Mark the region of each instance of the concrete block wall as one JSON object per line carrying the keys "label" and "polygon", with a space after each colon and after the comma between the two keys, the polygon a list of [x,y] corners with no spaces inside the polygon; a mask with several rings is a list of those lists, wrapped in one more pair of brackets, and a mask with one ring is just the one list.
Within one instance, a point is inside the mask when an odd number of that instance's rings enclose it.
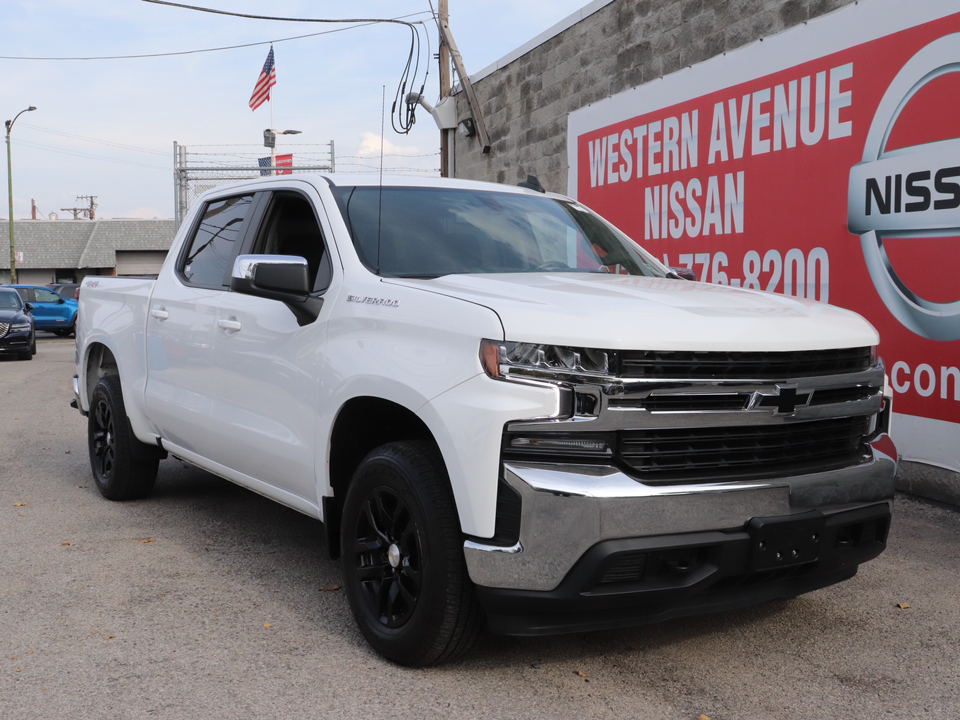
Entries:
{"label": "concrete block wall", "polygon": [[[476,139],[458,135],[455,144],[455,176],[513,184],[535,174],[549,191],[567,191],[567,116],[571,111],[800,24],[848,4],[854,0],[612,0],[583,19],[509,63],[473,81],[490,138],[491,151],[484,156]],[[458,96],[458,110],[461,115],[468,111],[463,93]]]}

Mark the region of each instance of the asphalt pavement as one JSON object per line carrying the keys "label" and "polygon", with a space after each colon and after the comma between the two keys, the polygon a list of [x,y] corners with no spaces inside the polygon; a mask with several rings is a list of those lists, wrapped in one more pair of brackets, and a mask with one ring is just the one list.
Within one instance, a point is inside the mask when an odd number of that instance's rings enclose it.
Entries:
{"label": "asphalt pavement", "polygon": [[428,718],[636,718],[646,720],[736,720],[960,717],[960,512],[898,495],[888,550],[850,581],[794,599],[733,612],[617,631],[547,638],[504,638],[485,635],[465,659],[437,668],[416,671],[395,666],[371,652],[354,625],[342,590],[339,565],[326,557],[321,524],[172,458],[162,462],[156,492],[146,500],[117,503],[101,499],[91,478],[86,447],[86,420],[71,408],[74,341],[41,334],[33,361],[0,360],[0,718],[32,719],[139,718],[187,719]]}

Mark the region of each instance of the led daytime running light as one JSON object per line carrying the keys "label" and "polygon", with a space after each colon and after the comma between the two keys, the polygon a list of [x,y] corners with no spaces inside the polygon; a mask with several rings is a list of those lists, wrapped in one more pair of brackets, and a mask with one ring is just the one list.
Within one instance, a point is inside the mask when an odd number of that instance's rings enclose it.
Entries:
{"label": "led daytime running light", "polygon": [[609,450],[609,443],[603,439],[580,439],[564,437],[557,438],[541,437],[521,437],[511,438],[511,447],[522,449],[559,450],[583,451],[604,453]]}
{"label": "led daytime running light", "polygon": [[503,378],[512,369],[551,373],[556,372],[575,374],[606,375],[611,374],[611,353],[605,350],[541,344],[482,340],[481,345],[481,362],[488,375],[495,378]]}

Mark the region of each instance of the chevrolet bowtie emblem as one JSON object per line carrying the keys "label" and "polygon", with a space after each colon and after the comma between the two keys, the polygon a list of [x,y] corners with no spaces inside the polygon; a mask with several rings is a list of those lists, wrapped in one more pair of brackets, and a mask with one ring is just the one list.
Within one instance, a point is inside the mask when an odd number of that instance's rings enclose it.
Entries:
{"label": "chevrolet bowtie emblem", "polygon": [[792,386],[781,386],[777,385],[776,394],[756,393],[757,397],[751,405],[752,408],[776,408],[775,414],[785,415],[794,413],[798,404],[802,405],[806,404],[809,398],[809,394],[798,395],[797,388]]}
{"label": "chevrolet bowtie emblem", "polygon": [[777,408],[777,413],[782,414],[794,413],[796,407],[797,393],[796,388],[781,388],[777,397],[778,401]]}

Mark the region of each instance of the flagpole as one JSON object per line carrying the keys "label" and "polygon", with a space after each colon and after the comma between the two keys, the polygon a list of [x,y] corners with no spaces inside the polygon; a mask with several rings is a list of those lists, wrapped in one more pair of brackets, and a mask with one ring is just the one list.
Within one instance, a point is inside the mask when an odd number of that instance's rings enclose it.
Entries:
{"label": "flagpole", "polygon": [[274,141],[273,146],[271,149],[271,175],[275,177],[276,173],[276,132],[274,118],[274,103],[273,99],[275,88],[275,84],[270,90],[270,99],[269,99],[271,110],[271,130],[274,134]]}

